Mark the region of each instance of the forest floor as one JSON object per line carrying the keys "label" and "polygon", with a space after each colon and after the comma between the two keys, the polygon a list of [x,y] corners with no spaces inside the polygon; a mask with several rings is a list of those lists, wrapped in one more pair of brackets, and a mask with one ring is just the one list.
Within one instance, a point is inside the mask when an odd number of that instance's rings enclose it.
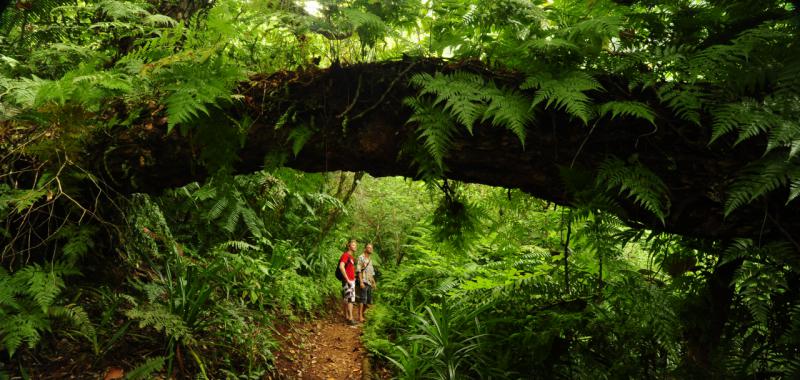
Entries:
{"label": "forest floor", "polygon": [[281,329],[282,337],[281,347],[274,352],[276,365],[276,379],[331,380],[350,380],[380,378],[388,378],[388,372],[382,369],[373,372],[366,350],[361,343],[361,325],[349,325],[339,313],[330,311],[326,316],[300,323],[293,324]]}

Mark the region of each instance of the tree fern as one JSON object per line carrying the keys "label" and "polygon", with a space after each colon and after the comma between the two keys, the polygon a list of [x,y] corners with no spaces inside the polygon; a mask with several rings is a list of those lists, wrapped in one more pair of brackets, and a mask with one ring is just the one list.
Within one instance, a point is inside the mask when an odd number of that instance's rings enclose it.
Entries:
{"label": "tree fern", "polygon": [[663,223],[670,207],[667,187],[660,178],[641,164],[634,161],[630,165],[615,157],[609,157],[599,165],[596,183],[600,186],[605,186],[607,190],[618,189],[620,194],[624,193],[636,203],[656,216]]}

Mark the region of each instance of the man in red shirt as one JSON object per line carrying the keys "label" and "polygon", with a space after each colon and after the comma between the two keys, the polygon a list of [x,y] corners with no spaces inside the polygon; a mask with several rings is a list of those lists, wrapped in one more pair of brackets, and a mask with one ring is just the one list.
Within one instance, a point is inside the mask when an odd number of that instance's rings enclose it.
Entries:
{"label": "man in red shirt", "polygon": [[352,313],[353,305],[355,301],[355,267],[354,254],[357,247],[357,243],[355,239],[351,239],[347,245],[347,250],[341,256],[339,262],[339,269],[345,279],[343,282],[342,290],[343,302],[344,300],[343,310],[348,323],[355,324]]}

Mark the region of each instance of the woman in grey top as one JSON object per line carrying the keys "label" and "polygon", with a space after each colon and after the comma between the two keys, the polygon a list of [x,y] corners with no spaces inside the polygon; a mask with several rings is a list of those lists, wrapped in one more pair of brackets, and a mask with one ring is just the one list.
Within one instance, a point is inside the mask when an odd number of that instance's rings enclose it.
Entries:
{"label": "woman in grey top", "polygon": [[364,322],[364,311],[366,310],[367,306],[373,304],[373,290],[377,289],[377,284],[374,276],[375,272],[371,256],[373,249],[372,243],[370,243],[365,246],[364,252],[358,257],[357,262],[358,275],[360,280],[360,289],[358,289],[360,296],[360,301],[358,313],[359,321]]}

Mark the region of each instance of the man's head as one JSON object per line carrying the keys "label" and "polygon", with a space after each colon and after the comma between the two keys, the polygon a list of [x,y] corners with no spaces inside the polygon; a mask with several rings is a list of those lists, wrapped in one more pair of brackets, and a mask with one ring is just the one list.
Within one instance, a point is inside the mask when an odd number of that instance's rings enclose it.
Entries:
{"label": "man's head", "polygon": [[367,243],[365,247],[365,252],[369,253],[370,255],[373,251],[373,245],[371,243]]}
{"label": "man's head", "polygon": [[357,241],[354,239],[350,239],[348,242],[347,247],[348,251],[353,252],[355,252],[357,248]]}

